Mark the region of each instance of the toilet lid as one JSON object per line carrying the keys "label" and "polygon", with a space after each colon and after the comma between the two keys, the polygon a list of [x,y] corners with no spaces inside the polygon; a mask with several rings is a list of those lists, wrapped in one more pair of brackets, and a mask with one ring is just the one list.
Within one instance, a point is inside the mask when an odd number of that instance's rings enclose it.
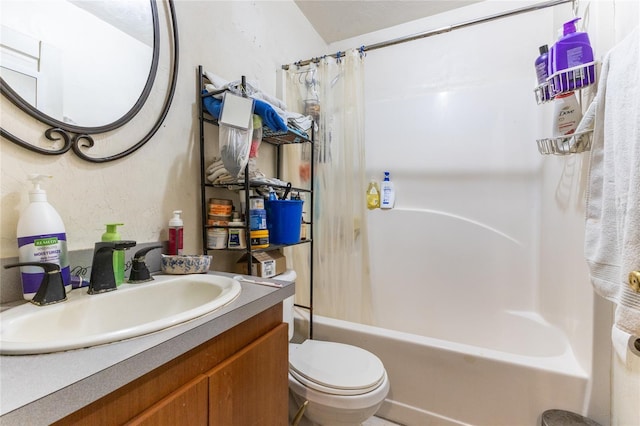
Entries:
{"label": "toilet lid", "polygon": [[376,388],[383,382],[385,375],[384,366],[378,357],[371,353],[358,347],[339,343],[314,340],[307,340],[290,352],[290,371],[292,375],[306,386],[322,392],[343,395],[354,395],[366,393]]}

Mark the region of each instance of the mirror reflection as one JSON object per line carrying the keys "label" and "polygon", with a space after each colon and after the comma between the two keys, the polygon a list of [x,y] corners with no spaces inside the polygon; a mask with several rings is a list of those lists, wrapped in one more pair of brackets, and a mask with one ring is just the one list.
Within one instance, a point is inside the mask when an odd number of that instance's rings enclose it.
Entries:
{"label": "mirror reflection", "polygon": [[127,114],[137,102],[145,87],[153,62],[153,18],[150,0],[46,0],[42,1],[2,0],[0,51],[0,77],[25,101],[53,119],[72,125],[84,127],[100,127],[114,122]]}

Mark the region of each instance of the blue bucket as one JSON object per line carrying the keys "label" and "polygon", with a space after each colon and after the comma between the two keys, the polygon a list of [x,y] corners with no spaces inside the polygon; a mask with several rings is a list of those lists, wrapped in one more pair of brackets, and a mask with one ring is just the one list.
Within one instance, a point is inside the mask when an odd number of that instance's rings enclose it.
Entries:
{"label": "blue bucket", "polygon": [[303,200],[266,200],[265,205],[267,216],[267,228],[269,232],[269,239],[271,244],[292,244],[300,242]]}

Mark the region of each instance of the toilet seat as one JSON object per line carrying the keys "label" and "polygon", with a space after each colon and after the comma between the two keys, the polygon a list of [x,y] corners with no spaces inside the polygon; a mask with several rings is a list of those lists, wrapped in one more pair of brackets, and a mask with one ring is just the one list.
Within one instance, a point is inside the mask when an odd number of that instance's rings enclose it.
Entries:
{"label": "toilet seat", "polygon": [[314,340],[307,340],[291,350],[289,360],[291,375],[306,386],[317,391],[335,395],[361,395],[376,389],[382,384],[386,376],[383,364],[377,356],[361,348],[339,343]]}

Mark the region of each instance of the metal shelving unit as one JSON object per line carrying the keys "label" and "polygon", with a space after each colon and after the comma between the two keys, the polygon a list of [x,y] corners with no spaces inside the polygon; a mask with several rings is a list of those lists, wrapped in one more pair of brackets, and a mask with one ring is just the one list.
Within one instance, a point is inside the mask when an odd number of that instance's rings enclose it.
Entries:
{"label": "metal shelving unit", "polygon": [[[200,65],[198,69],[198,95],[197,99],[199,122],[200,169],[201,189],[202,241],[203,253],[208,254],[212,249],[208,245],[207,230],[214,228],[237,228],[237,227],[207,224],[208,211],[206,202],[208,189],[215,188],[236,191],[244,190],[245,204],[245,231],[246,249],[226,249],[243,254],[248,253],[247,260],[248,271],[252,271],[252,253],[265,252],[303,244],[310,244],[309,267],[309,279],[310,301],[309,306],[295,305],[308,309],[310,313],[309,335],[313,336],[312,320],[313,304],[313,227],[312,212],[310,216],[310,220],[303,222],[307,228],[307,238],[296,243],[284,245],[278,244],[270,244],[269,247],[255,249],[251,247],[251,233],[249,219],[250,199],[250,190],[266,189],[270,187],[276,190],[285,190],[288,186],[282,185],[266,184],[262,182],[245,179],[237,182],[221,184],[214,184],[207,181],[205,158],[205,123],[218,126],[218,120],[209,114],[203,106],[203,98],[223,93],[224,90],[215,92],[203,93],[205,86],[204,68]],[[313,148],[314,138],[313,125],[311,129],[311,135],[307,136],[296,131],[280,132],[275,132],[264,126],[262,141],[275,148],[276,168],[277,178],[282,174],[282,148],[296,144],[310,144]],[[310,179],[309,188],[290,187],[290,192],[307,194],[305,201],[310,212],[314,211],[314,198],[313,194],[314,182],[314,163],[313,158],[310,162]],[[249,176],[249,164],[244,169],[244,177]],[[242,75],[241,84],[242,88],[246,87],[245,77]]]}

